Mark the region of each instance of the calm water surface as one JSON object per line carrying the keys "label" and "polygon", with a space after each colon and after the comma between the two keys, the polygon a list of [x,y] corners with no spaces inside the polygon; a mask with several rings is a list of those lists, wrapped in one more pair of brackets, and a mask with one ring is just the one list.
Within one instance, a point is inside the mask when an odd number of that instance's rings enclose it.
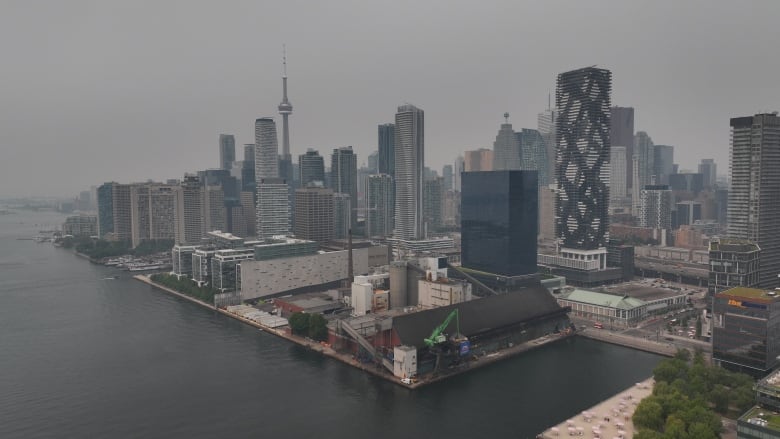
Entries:
{"label": "calm water surface", "polygon": [[66,250],[15,238],[36,236],[38,230],[60,223],[63,217],[54,213],[23,213],[0,216],[0,438],[171,438],[258,437],[281,438],[399,438],[420,437],[479,438],[530,437],[648,376],[661,357],[584,339],[569,340],[412,392],[370,376],[242,324],[132,280],[123,271],[119,280],[103,279],[119,272],[110,268],[93,265]]}

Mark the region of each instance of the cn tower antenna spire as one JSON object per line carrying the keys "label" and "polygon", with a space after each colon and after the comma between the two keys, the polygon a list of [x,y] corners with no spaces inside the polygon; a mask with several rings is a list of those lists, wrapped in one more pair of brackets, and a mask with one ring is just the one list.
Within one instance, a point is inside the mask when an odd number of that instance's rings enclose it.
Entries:
{"label": "cn tower antenna spire", "polygon": [[292,166],[290,150],[289,127],[289,116],[292,112],[293,108],[288,99],[287,92],[287,75],[286,52],[286,45],[283,44],[283,98],[278,107],[279,114],[282,116],[282,153],[281,176],[289,181],[292,181]]}

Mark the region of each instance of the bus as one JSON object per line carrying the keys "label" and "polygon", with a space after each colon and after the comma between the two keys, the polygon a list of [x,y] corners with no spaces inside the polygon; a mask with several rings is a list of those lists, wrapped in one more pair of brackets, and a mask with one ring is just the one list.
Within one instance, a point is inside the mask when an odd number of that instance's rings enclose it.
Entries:
{"label": "bus", "polygon": [[603,329],[603,324],[600,322],[595,322],[593,326],[598,329]]}

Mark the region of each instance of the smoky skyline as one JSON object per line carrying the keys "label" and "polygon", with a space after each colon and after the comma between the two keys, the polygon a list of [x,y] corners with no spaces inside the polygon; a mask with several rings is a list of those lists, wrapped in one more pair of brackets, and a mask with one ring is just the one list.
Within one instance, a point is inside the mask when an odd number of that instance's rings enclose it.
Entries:
{"label": "smoky skyline", "polygon": [[780,12],[780,3],[768,1],[742,2],[708,1],[664,2],[643,1],[529,2],[394,1],[390,2],[342,1],[321,2],[75,1],[8,1],[0,4],[0,46],[3,59],[0,87],[0,196],[70,196],[106,181],[126,182],[180,178],[186,173],[219,166],[218,138],[220,133],[235,134],[237,159],[242,159],[243,143],[254,143],[254,119],[273,116],[281,136],[281,118],[276,110],[282,98],[282,44],[287,47],[291,153],[294,161],[309,148],[318,149],[328,162],[333,148],[353,145],[361,165],[377,147],[377,124],[393,122],[397,107],[409,102],[425,110],[425,165],[439,171],[467,149],[491,148],[506,111],[515,130],[537,127],[537,115],[554,99],[556,74],[592,64],[613,71],[612,105],[635,107],[635,131],[646,131],[656,144],[673,145],[680,170],[695,170],[701,158],[715,158],[719,175],[728,173],[729,118],[780,110],[780,88],[776,85],[780,64],[776,51],[776,18]]}

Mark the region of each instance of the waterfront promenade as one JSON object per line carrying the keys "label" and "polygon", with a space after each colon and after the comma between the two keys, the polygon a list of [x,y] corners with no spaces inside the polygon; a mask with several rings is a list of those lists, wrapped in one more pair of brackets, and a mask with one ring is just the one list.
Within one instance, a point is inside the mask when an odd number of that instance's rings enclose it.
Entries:
{"label": "waterfront promenade", "polygon": [[671,358],[676,354],[678,347],[671,343],[666,342],[662,342],[630,336],[606,330],[592,329],[589,328],[579,332],[579,335],[596,340],[609,343],[666,356]]}
{"label": "waterfront promenade", "polygon": [[654,384],[654,378],[648,378],[598,404],[563,422],[544,431],[538,437],[545,439],[562,439],[566,437],[573,439],[581,437],[599,439],[627,439],[633,437],[635,431],[631,418],[640,401],[651,394]]}

